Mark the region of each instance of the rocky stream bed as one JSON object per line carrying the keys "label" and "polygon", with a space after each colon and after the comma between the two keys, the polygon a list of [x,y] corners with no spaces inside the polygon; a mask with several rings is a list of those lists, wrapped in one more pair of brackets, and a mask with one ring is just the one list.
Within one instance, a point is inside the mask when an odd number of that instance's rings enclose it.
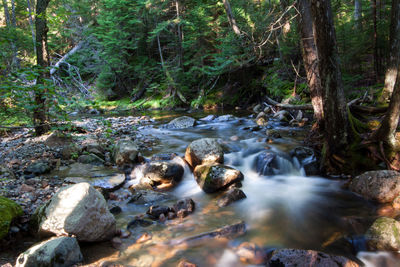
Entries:
{"label": "rocky stream bed", "polygon": [[1,239],[0,266],[255,266],[399,266],[400,234],[400,173],[390,171],[368,172],[356,177],[319,177],[318,172],[318,155],[302,143],[310,125],[302,113],[274,112],[269,108],[256,107],[253,114],[237,112],[231,114],[177,113],[155,113],[146,115],[97,117],[92,116],[77,118],[69,132],[57,132],[36,138],[27,130],[16,131],[0,139],[0,228]]}

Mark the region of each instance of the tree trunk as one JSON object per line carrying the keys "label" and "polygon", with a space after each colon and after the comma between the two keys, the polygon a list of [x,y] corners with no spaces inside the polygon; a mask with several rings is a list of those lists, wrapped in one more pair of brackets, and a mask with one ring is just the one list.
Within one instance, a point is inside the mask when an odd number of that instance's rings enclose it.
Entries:
{"label": "tree trunk", "polygon": [[179,56],[178,66],[182,71],[183,69],[183,48],[182,44],[183,40],[183,36],[180,19],[180,7],[179,0],[176,0],[176,13],[178,21],[177,27],[178,43],[178,58]]}
{"label": "tree trunk", "polygon": [[337,170],[340,165],[335,162],[336,159],[342,159],[349,143],[349,124],[346,104],[342,86],[341,74],[339,66],[335,32],[330,1],[311,0],[311,12],[313,19],[314,40],[317,48],[318,56],[318,67],[323,95],[324,129],[324,158],[323,162],[325,166],[326,170]]}
{"label": "tree trunk", "polygon": [[[49,75],[48,71],[46,68],[50,66],[50,60],[48,51],[47,40],[47,31],[48,33],[46,14],[46,10],[50,0],[38,0],[36,6],[36,12],[35,23],[36,29],[37,59],[37,65],[42,69],[39,76],[37,80],[37,85],[44,85],[45,80]],[[46,104],[46,91],[39,88],[35,92],[35,103],[36,105],[33,116],[36,134],[41,135],[48,131],[49,129]]]}
{"label": "tree trunk", "polygon": [[238,26],[231,10],[230,4],[228,0],[223,0],[223,2],[230,26],[231,26],[235,34],[240,35],[241,35],[241,32]]}
{"label": "tree trunk", "polygon": [[373,52],[374,66],[375,78],[376,82],[378,82],[380,77],[379,73],[380,71],[378,55],[378,48],[377,44],[378,40],[377,29],[377,13],[376,0],[371,0],[372,9],[373,23]]}
{"label": "tree trunk", "polygon": [[384,88],[380,97],[379,100],[380,103],[384,103],[388,101],[391,96],[396,82],[396,78],[399,71],[400,57],[400,38],[399,34],[400,30],[400,0],[393,0],[392,3],[391,17],[390,36],[390,54],[387,68],[385,76],[385,83]]}
{"label": "tree trunk", "polygon": [[298,0],[298,9],[300,13],[298,24],[301,37],[301,44],[303,61],[307,76],[308,85],[310,89],[311,99],[314,111],[314,116],[317,122],[318,129],[323,130],[323,120],[324,116],[323,105],[323,94],[319,75],[318,62],[318,58],[317,49],[314,40],[312,19],[309,0]]}
{"label": "tree trunk", "polygon": [[9,13],[7,0],[3,0],[2,2],[3,2],[4,15],[5,15],[6,22],[6,26],[10,26],[11,24],[10,15]]}
{"label": "tree trunk", "polygon": [[[394,61],[396,63],[389,66],[388,70],[391,74],[391,78],[390,83],[394,83],[393,91],[390,102],[389,107],[380,127],[377,131],[375,135],[378,139],[384,142],[392,148],[396,145],[395,135],[396,131],[399,120],[400,112],[400,73],[398,63],[399,65],[400,51],[400,20],[399,16],[400,10],[400,0],[394,0],[393,3],[392,15],[395,14],[392,21],[391,38],[392,38],[391,43],[391,61]],[[395,72],[396,78],[393,76]]]}
{"label": "tree trunk", "polygon": [[27,0],[28,15],[29,23],[31,30],[33,44],[34,54],[35,56],[37,52],[36,49],[36,43],[35,30],[32,16],[32,12],[31,1],[29,0]]}
{"label": "tree trunk", "polygon": [[362,0],[355,0],[354,3],[354,17],[356,28],[361,30],[362,28]]}

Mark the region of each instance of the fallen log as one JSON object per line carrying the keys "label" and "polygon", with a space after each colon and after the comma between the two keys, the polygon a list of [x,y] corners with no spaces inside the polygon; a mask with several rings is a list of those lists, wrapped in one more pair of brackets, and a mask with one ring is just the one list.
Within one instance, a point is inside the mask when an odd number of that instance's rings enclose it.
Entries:
{"label": "fallen log", "polygon": [[283,104],[273,100],[271,98],[267,97],[266,98],[266,102],[270,105],[271,105],[284,109],[302,110],[313,110],[313,108],[312,104],[297,105],[287,104]]}
{"label": "fallen log", "polygon": [[351,111],[352,111],[364,114],[372,115],[377,114],[381,114],[386,112],[387,111],[387,107],[375,107],[367,106],[355,105],[351,105],[350,107]]}
{"label": "fallen log", "polygon": [[81,41],[71,50],[60,59],[50,70],[50,75],[53,75],[59,68],[61,64],[65,62],[68,58],[69,57],[79,50],[83,45],[83,43],[85,42]]}

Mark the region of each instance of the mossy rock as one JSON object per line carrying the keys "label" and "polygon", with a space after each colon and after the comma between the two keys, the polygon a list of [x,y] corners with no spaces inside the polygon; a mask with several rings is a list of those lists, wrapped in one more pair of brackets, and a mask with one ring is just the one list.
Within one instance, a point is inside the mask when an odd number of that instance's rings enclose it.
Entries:
{"label": "mossy rock", "polygon": [[10,225],[13,219],[23,214],[23,211],[21,207],[16,203],[15,202],[4,197],[0,196],[0,239],[4,238],[7,234],[9,230]]}
{"label": "mossy rock", "polygon": [[396,251],[400,250],[400,223],[394,219],[385,217],[381,217],[376,220],[367,232],[366,235],[367,245],[370,250],[383,250]]}

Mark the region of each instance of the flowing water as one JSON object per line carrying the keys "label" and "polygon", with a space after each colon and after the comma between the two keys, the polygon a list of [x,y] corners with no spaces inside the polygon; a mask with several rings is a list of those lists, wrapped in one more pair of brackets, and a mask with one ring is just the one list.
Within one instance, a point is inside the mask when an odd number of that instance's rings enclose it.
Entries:
{"label": "flowing water", "polygon": [[[234,253],[234,247],[245,241],[254,243],[263,248],[293,248],[318,250],[353,257],[365,247],[362,235],[376,216],[373,205],[343,188],[344,181],[317,177],[306,177],[297,159],[290,156],[289,151],[301,145],[305,133],[304,129],[279,126],[279,123],[273,124],[274,129],[281,131],[282,137],[271,143],[266,141],[265,131],[251,131],[251,127],[255,126],[254,121],[247,117],[202,121],[195,127],[179,130],[173,130],[163,127],[163,119],[154,125],[138,128],[139,133],[148,136],[153,136],[161,141],[150,150],[143,153],[146,158],[158,153],[174,153],[183,156],[188,145],[194,140],[206,137],[219,138],[226,149],[225,164],[240,170],[244,175],[242,190],[248,195],[246,199],[236,202],[227,207],[220,208],[215,204],[220,194],[206,194],[200,189],[187,165],[182,160],[174,159],[185,167],[184,178],[177,186],[167,192],[175,199],[190,197],[196,202],[196,211],[183,219],[168,220],[164,223],[156,223],[148,227],[138,228],[129,239],[124,239],[123,249],[118,257],[118,262],[128,265],[139,266],[176,266],[181,259],[185,259],[200,266],[245,266]],[[247,233],[233,239],[210,239],[179,247],[172,245],[173,241],[211,231],[243,220],[247,227]],[[358,256],[368,266],[400,266],[398,259],[388,253],[364,253]],[[262,152],[271,152],[279,155],[273,175],[260,175],[256,170],[256,158]],[[126,228],[128,223],[138,214],[146,212],[148,205],[123,204],[122,208],[123,212],[116,216],[119,227]],[[151,239],[143,243],[135,243],[137,237],[145,232],[151,234]],[[167,200],[165,204],[172,204],[175,200]],[[136,183],[137,178],[130,183]]]}

